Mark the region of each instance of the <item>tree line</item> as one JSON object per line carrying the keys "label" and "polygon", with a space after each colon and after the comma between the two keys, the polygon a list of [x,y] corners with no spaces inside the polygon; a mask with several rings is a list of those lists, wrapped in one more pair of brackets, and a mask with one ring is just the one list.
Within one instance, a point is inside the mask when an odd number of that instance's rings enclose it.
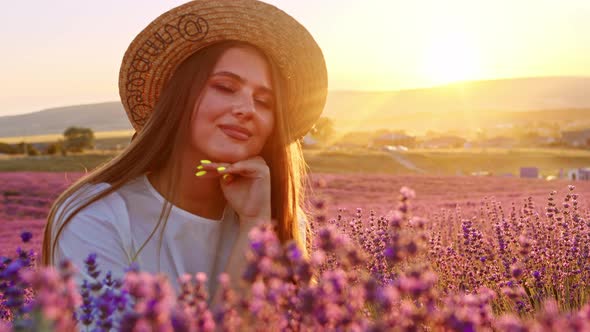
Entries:
{"label": "tree line", "polygon": [[[85,150],[94,149],[95,145],[95,138],[93,130],[88,128],[72,126],[67,128],[63,133],[63,138],[58,139],[57,141],[45,144],[37,144],[28,143],[23,141],[16,144],[11,144],[0,142],[0,154],[14,154],[37,155],[56,155],[60,154],[65,156],[69,153],[77,153],[82,152]],[[43,149],[38,147],[42,145]]]}

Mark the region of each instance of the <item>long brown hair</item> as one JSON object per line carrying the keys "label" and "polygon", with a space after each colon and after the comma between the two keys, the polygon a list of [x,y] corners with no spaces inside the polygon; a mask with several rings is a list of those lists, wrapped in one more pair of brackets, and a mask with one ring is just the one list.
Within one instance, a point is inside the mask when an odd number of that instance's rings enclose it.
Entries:
{"label": "long brown hair", "polygon": [[[179,66],[162,92],[150,118],[128,147],[113,159],[101,165],[85,176],[79,179],[59,196],[51,207],[44,230],[41,264],[46,265],[55,264],[54,259],[56,244],[63,229],[77,213],[89,205],[115,191],[130,180],[147,173],[162,168],[170,163],[171,172],[169,172],[165,197],[173,197],[165,202],[157,223],[152,232],[135,255],[134,260],[162,223],[162,233],[173,204],[177,197],[177,173],[180,169],[179,158],[181,147],[186,142],[192,108],[198,102],[202,91],[217,61],[226,50],[232,47],[254,47],[250,45],[234,41],[227,41],[208,46],[192,55]],[[293,239],[308,258],[311,238],[308,215],[304,206],[304,199],[307,171],[300,140],[288,143],[291,132],[285,115],[289,110],[285,108],[284,81],[274,62],[267,58],[271,71],[275,94],[276,106],[275,124],[271,136],[267,139],[261,155],[269,166],[271,177],[271,217],[276,223],[277,234],[282,244]],[[86,184],[108,183],[109,187],[89,197],[70,212],[71,203],[63,207],[64,213],[59,214],[59,220],[55,220],[58,209],[75,193]],[[298,219],[304,221],[307,241],[303,243]],[[160,234],[160,246],[162,238]]]}

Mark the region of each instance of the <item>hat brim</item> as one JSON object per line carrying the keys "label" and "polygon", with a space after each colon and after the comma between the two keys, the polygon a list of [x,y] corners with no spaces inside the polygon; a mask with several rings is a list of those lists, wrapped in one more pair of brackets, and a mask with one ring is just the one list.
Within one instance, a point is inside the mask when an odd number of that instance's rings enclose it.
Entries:
{"label": "hat brim", "polygon": [[123,58],[119,76],[119,92],[123,106],[134,128],[138,131],[145,125],[151,114],[163,88],[179,65],[188,57],[204,47],[221,41],[232,40],[246,42],[259,48],[276,64],[286,82],[286,115],[291,131],[290,141],[302,138],[311,128],[320,116],[324,107],[327,95],[327,70],[322,51],[310,33],[292,17],[274,6],[255,0],[217,0],[213,1],[193,1],[174,8],[158,17],[136,36],[128,48]]}

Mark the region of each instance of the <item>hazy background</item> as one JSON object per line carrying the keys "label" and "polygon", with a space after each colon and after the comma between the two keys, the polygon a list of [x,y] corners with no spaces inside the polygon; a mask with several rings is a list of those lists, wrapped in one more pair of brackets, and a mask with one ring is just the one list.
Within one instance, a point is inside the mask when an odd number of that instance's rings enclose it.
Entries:
{"label": "hazy background", "polygon": [[[477,80],[522,77],[558,76],[590,76],[590,0],[524,0],[514,1],[424,0],[408,1],[386,0],[268,0],[304,24],[323,48],[328,66],[330,90],[395,90],[428,87],[460,80]],[[127,47],[136,34],[161,13],[184,2],[176,0],[76,1],[55,0],[50,2],[40,1],[5,2],[0,13],[0,33],[2,44],[0,55],[0,116],[27,113],[53,107],[118,100],[118,74],[120,62]]]}

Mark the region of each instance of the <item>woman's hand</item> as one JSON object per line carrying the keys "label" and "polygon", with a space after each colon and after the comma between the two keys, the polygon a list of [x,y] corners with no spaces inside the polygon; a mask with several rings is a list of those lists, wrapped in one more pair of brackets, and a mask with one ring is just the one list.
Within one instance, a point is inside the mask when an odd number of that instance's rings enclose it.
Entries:
{"label": "woman's hand", "polygon": [[197,170],[196,175],[206,177],[217,176],[220,180],[222,190],[226,199],[239,216],[240,222],[240,226],[243,230],[247,231],[258,223],[263,222],[270,221],[271,215],[271,199],[270,170],[264,159],[260,155],[231,164],[225,163],[201,163],[201,167]]}
{"label": "woman's hand", "polygon": [[[246,294],[247,289],[241,280],[241,274],[246,267],[247,262],[245,254],[249,247],[248,233],[254,226],[270,221],[271,215],[271,191],[270,170],[264,159],[260,155],[231,164],[225,163],[208,163],[202,161],[195,173],[198,177],[218,177],[225,197],[239,217],[240,231],[223,271],[229,275],[232,289],[239,294]],[[220,302],[222,292],[219,286],[215,294],[213,294],[213,306]]]}

